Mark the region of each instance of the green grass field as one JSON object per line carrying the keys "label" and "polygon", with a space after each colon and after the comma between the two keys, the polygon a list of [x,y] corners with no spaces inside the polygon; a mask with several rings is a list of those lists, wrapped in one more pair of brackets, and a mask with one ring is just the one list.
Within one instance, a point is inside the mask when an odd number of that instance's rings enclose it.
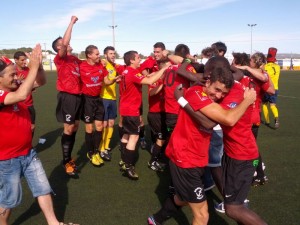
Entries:
{"label": "green grass field", "polygon": [[[33,142],[35,146],[39,137],[46,138],[46,143],[37,145],[37,149],[54,191],[57,195],[53,196],[56,214],[61,221],[79,223],[83,225],[141,225],[146,224],[147,216],[157,211],[166,197],[169,178],[167,173],[158,174],[147,168],[147,163],[150,157],[149,151],[139,149],[139,159],[136,166],[140,177],[139,181],[132,181],[122,176],[119,170],[118,162],[120,157],[117,140],[117,130],[115,130],[112,142],[113,148],[113,159],[100,168],[93,167],[87,160],[84,144],[84,127],[81,123],[72,155],[77,159],[81,172],[78,179],[71,179],[66,176],[61,165],[62,154],[60,144],[61,124],[57,123],[55,118],[56,96],[57,92],[55,86],[56,72],[48,72],[48,83],[34,94],[35,105],[37,113],[37,126]],[[299,180],[300,163],[299,142],[300,132],[300,93],[298,89],[300,85],[300,72],[282,71],[281,76],[278,102],[280,117],[280,127],[278,131],[262,125],[259,132],[258,144],[266,166],[266,173],[270,182],[262,187],[252,188],[249,196],[250,202],[250,207],[271,225],[300,225],[300,184]],[[23,187],[23,200],[20,206],[14,210],[10,219],[10,224],[17,225],[39,225],[47,224],[25,181]],[[216,213],[212,208],[214,203],[221,199],[215,187],[212,192],[208,192],[208,201],[210,208],[210,225],[230,225],[236,223],[222,214]],[[190,209],[186,207],[175,219],[171,219],[164,224],[168,225],[191,225],[192,217]],[[147,138],[149,143],[149,131],[147,127]]]}

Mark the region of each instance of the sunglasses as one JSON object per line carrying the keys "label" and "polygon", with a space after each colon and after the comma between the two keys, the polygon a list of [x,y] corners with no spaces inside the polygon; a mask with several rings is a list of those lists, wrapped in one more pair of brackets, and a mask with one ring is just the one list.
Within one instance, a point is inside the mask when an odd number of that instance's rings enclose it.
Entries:
{"label": "sunglasses", "polygon": [[9,65],[13,64],[13,62],[8,58],[4,56],[1,56],[0,59],[0,72],[1,72]]}

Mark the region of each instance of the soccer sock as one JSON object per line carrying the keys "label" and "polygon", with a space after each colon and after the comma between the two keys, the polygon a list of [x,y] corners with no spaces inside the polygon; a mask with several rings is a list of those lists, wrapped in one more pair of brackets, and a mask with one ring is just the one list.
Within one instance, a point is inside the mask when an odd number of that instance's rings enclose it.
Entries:
{"label": "soccer sock", "polygon": [[174,196],[170,196],[172,197],[168,197],[164,203],[163,207],[156,213],[153,216],[155,220],[156,221],[161,224],[168,219],[178,212],[178,211],[181,207],[175,204],[174,200]]}
{"label": "soccer sock", "polygon": [[93,137],[93,133],[89,133],[85,132],[85,140],[87,151],[89,154],[94,154],[94,144]]}
{"label": "soccer sock", "polygon": [[124,143],[120,142],[120,146],[121,158],[123,162],[124,160],[125,156],[125,152],[127,144],[128,143]]}
{"label": "soccer sock", "polygon": [[262,106],[262,108],[265,120],[266,123],[270,123],[269,113],[268,108],[268,103],[264,103]]}
{"label": "soccer sock", "polygon": [[130,165],[134,165],[135,161],[135,150],[128,150],[126,147],[124,154],[124,160],[123,160],[125,163],[126,167]]}
{"label": "soccer sock", "polygon": [[143,125],[144,126],[140,126],[140,130],[139,135],[140,138],[144,138],[145,134],[145,126]]}
{"label": "soccer sock", "polygon": [[105,149],[109,149],[110,140],[111,140],[113,133],[113,127],[107,127],[106,129],[107,131],[105,141]]}
{"label": "soccer sock", "polygon": [[151,152],[151,162],[157,160],[159,157],[161,152],[161,148],[163,148],[155,143],[152,147]]}
{"label": "soccer sock", "polygon": [[119,126],[118,127],[119,139],[121,140],[123,136],[124,132],[124,131],[123,127]]}
{"label": "soccer sock", "polygon": [[256,178],[259,179],[263,179],[265,175],[262,164],[262,158],[260,152],[259,154],[259,161],[258,165],[256,169],[257,174]]}
{"label": "soccer sock", "polygon": [[103,130],[102,137],[102,139],[99,147],[101,151],[104,151],[105,150],[106,140],[107,133],[107,129],[106,126]]}
{"label": "soccer sock", "polygon": [[72,142],[70,148],[70,153],[69,151],[70,155],[69,155],[71,159],[71,153],[72,153],[75,142],[75,138],[76,138],[77,131],[76,131],[74,132],[73,132],[71,136],[72,136]]}
{"label": "soccer sock", "polygon": [[61,142],[63,157],[63,163],[64,165],[70,161],[71,159],[70,155],[71,155],[70,153],[72,145],[72,135],[68,135],[64,133],[62,135]]}
{"label": "soccer sock", "polygon": [[270,103],[270,108],[274,116],[274,118],[278,118],[279,114],[278,116],[279,112],[278,114],[278,110],[276,106],[277,105],[271,104]]}
{"label": "soccer sock", "polygon": [[99,147],[102,137],[102,131],[96,131],[98,130],[94,131],[93,139],[94,143],[94,149],[95,153],[98,151]]}

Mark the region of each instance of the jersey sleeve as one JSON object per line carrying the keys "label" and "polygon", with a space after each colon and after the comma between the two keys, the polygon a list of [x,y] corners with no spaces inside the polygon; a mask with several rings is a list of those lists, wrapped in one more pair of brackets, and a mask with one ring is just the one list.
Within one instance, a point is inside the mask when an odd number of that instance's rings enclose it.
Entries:
{"label": "jersey sleeve", "polygon": [[197,88],[196,86],[187,90],[186,95],[185,93],[185,98],[189,103],[191,107],[192,107],[194,111],[198,111],[202,108],[212,103],[213,101],[204,93],[202,88]]}

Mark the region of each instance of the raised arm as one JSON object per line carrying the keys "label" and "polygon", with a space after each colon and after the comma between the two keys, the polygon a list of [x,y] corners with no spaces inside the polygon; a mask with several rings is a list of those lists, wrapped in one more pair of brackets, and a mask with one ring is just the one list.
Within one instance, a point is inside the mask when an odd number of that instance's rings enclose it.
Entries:
{"label": "raised arm", "polygon": [[246,70],[251,73],[253,77],[263,82],[267,82],[268,81],[268,77],[266,75],[263,71],[262,69],[258,68],[259,69],[248,67],[250,66],[242,66],[236,65],[236,68],[244,70]]}
{"label": "raised arm", "polygon": [[152,84],[162,77],[166,69],[171,65],[170,62],[167,62],[166,64],[162,66],[162,68],[158,71],[154,73],[150,76],[148,76],[142,79],[141,84],[145,84],[149,85]]}

